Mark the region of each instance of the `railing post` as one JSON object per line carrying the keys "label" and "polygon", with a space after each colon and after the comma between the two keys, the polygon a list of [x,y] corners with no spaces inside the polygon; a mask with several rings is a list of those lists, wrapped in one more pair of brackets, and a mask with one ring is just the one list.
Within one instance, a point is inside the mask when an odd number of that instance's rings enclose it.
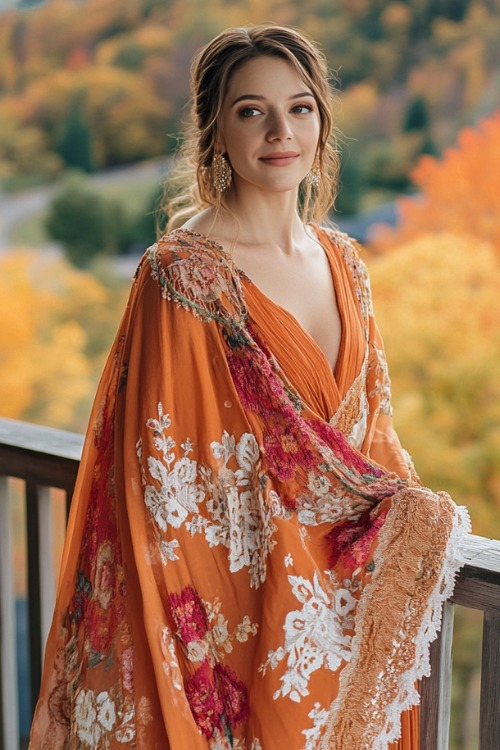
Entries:
{"label": "railing post", "polygon": [[44,653],[46,640],[50,629],[55,601],[55,575],[53,553],[53,534],[52,501],[50,488],[38,486],[39,534],[39,577],[41,597],[41,631],[42,659]]}
{"label": "railing post", "polygon": [[422,680],[421,687],[421,713],[420,725],[421,733],[420,746],[421,750],[448,750],[451,697],[452,651],[454,613],[454,606],[447,601],[443,608],[441,632],[437,640],[433,642],[430,653],[431,669],[431,676]]}
{"label": "railing post", "polygon": [[500,617],[498,613],[486,611],[484,616],[481,677],[480,718],[480,737],[479,750],[498,750],[500,743]]}
{"label": "railing post", "polygon": [[15,630],[16,625],[15,610],[15,600],[12,576],[12,542],[11,501],[7,477],[0,477],[0,642],[0,750],[19,750],[18,703],[18,686],[16,656],[17,652]]}
{"label": "railing post", "polygon": [[39,564],[40,556],[40,537],[39,488],[35,483],[27,482],[26,487],[27,554],[28,558],[28,602],[29,624],[30,669],[31,687],[31,707],[33,712],[37,700],[40,688],[42,668],[42,644],[41,627],[42,617],[41,613],[42,607],[41,601],[40,570]]}
{"label": "railing post", "polygon": [[26,485],[28,556],[29,625],[31,677],[31,705],[34,710],[39,693],[45,644],[50,627],[55,597],[55,582],[53,560],[51,497],[49,488],[29,482]]}

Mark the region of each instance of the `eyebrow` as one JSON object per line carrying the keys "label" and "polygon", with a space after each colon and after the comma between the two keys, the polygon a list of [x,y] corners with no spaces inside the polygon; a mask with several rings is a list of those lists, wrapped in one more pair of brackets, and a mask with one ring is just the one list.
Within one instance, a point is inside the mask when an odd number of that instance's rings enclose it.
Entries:
{"label": "eyebrow", "polygon": [[[263,96],[255,94],[245,94],[240,96],[233,101],[231,105],[232,106],[243,100],[252,100],[263,101],[267,98]],[[288,99],[293,100],[308,97],[314,98],[314,95],[310,92],[303,92],[293,95]]]}

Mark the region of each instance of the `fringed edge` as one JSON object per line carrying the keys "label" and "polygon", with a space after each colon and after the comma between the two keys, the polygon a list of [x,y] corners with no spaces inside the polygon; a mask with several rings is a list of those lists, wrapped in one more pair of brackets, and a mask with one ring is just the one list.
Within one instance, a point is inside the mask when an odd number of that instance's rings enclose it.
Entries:
{"label": "fringed edge", "polygon": [[392,731],[384,730],[376,739],[372,750],[387,750],[388,744],[399,739],[401,734],[401,713],[420,703],[420,695],[415,686],[420,679],[430,676],[431,671],[430,660],[430,645],[437,637],[441,629],[444,603],[452,596],[458,572],[466,562],[464,540],[471,531],[471,524],[468,510],[463,506],[456,506],[452,527],[446,550],[442,573],[430,598],[416,641],[416,656],[414,666],[399,676],[399,694],[406,695],[406,699],[395,700],[385,708],[386,725],[392,725]]}

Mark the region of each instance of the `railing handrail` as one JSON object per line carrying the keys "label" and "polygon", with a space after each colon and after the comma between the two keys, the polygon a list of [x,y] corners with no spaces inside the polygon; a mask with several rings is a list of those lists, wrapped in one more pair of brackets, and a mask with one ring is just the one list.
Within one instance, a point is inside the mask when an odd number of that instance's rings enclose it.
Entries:
{"label": "railing handrail", "polygon": [[31,453],[43,456],[71,461],[80,461],[84,436],[78,433],[53,428],[1,417],[0,422],[0,447]]}

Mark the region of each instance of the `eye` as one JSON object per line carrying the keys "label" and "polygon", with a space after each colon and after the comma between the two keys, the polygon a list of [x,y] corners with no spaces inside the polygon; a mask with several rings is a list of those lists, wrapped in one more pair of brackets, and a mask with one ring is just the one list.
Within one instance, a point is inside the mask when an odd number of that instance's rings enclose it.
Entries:
{"label": "eye", "polygon": [[242,109],[238,111],[238,116],[244,118],[249,118],[254,117],[262,113],[261,112],[257,107],[256,107],[250,106]]}
{"label": "eye", "polygon": [[291,111],[296,114],[307,114],[313,111],[313,106],[308,104],[298,104],[293,107]]}

